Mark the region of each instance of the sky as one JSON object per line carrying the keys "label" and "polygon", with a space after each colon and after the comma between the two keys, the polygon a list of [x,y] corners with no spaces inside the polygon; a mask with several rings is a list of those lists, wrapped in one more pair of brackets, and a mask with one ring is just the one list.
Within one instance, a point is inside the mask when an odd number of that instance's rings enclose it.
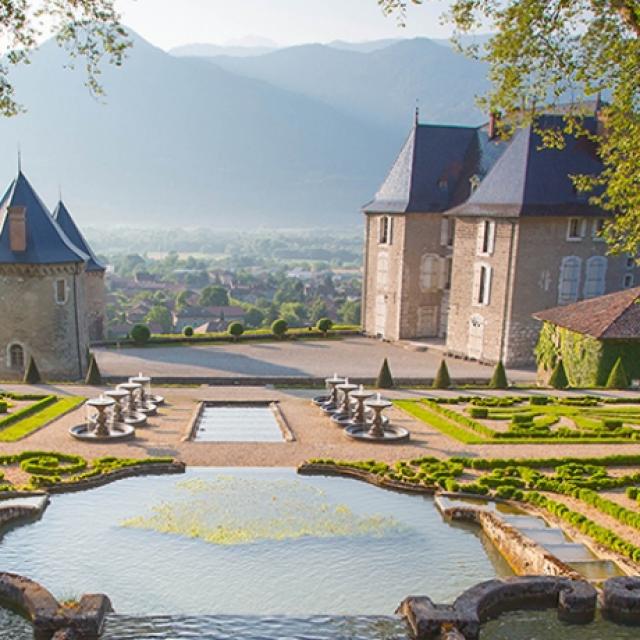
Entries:
{"label": "sky", "polygon": [[284,46],[313,42],[328,42],[334,40],[359,41],[389,38],[422,36],[434,38],[447,38],[451,32],[450,27],[441,25],[439,18],[449,3],[441,0],[426,0],[422,6],[410,6],[406,28],[399,28],[395,17],[384,17],[376,0],[179,0],[116,0],[116,6],[120,12],[124,23],[155,45],[164,49],[191,43],[225,44],[251,36],[266,38]]}

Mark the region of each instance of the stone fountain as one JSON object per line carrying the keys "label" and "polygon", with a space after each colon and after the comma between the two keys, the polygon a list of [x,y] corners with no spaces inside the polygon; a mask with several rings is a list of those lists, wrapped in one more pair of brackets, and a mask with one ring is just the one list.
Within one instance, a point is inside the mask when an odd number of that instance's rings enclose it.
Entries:
{"label": "stone fountain", "polygon": [[149,403],[156,407],[162,405],[166,402],[164,397],[153,393],[151,385],[151,377],[145,376],[140,372],[137,376],[128,378],[130,383],[137,383],[141,385],[140,398],[142,404]]}
{"label": "stone fountain", "polygon": [[[408,430],[394,425],[387,421],[383,415],[383,411],[393,406],[392,402],[381,397],[379,392],[375,397],[371,398],[372,393],[368,399],[363,400],[364,409],[362,409],[361,416],[366,421],[357,423],[353,422],[345,427],[345,433],[350,437],[357,440],[373,442],[386,443],[398,442],[409,439],[410,435]],[[365,418],[365,408],[370,410],[374,413],[370,419]]]}
{"label": "stone fountain", "polygon": [[116,410],[117,400],[104,394],[99,397],[90,399],[86,401],[87,418],[85,424],[73,426],[69,431],[74,438],[82,440],[104,442],[121,440],[133,438],[136,432],[133,426],[122,421],[117,421],[114,416],[118,415]]}
{"label": "stone fountain", "polygon": [[319,395],[312,398],[312,403],[318,407],[322,407],[328,403],[332,403],[337,406],[337,396],[336,385],[344,382],[343,378],[339,377],[337,373],[334,373],[333,378],[325,378],[325,386],[328,393]]}
{"label": "stone fountain", "polygon": [[340,403],[340,393],[338,386],[345,383],[345,378],[341,377],[334,373],[333,378],[327,378],[325,382],[329,391],[329,394],[326,401],[319,406],[326,415],[331,415],[337,411]]}
{"label": "stone fountain", "polygon": [[142,386],[138,383],[129,382],[120,384],[115,389],[123,391],[127,394],[123,401],[124,406],[123,413],[124,422],[133,426],[138,427],[145,425],[147,422],[147,414],[139,410],[139,394]]}
{"label": "stone fountain", "polygon": [[358,385],[351,383],[348,378],[345,378],[344,382],[336,385],[336,389],[340,394],[338,408],[331,414],[331,420],[336,423],[341,424],[346,421],[351,420],[352,414],[352,407],[350,395],[353,392],[358,389]]}

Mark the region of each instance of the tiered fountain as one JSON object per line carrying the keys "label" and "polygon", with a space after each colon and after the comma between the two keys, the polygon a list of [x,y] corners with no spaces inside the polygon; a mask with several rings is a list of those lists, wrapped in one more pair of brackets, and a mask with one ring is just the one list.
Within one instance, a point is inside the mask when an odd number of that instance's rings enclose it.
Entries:
{"label": "tiered fountain", "polygon": [[357,385],[350,382],[348,378],[341,378],[335,373],[333,377],[325,380],[329,394],[315,397],[312,401],[315,405],[319,406],[324,413],[329,416],[332,422],[343,428],[346,434],[353,439],[374,442],[390,443],[406,440],[410,437],[409,430],[391,424],[383,412],[392,406],[391,402],[382,398],[381,395],[365,389],[363,385]]}
{"label": "tiered fountain", "polygon": [[135,436],[135,428],[147,424],[147,415],[155,415],[157,411],[157,403],[164,403],[164,398],[151,392],[151,378],[139,374],[129,379],[129,382],[121,384],[114,389],[104,392],[100,397],[87,400],[85,404],[87,416],[84,424],[72,427],[69,431],[74,438],[91,441],[108,441],[128,439]]}

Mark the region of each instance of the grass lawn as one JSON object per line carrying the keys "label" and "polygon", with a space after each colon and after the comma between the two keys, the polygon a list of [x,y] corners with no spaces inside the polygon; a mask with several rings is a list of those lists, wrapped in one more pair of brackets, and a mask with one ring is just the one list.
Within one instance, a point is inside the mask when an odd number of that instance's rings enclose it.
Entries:
{"label": "grass lawn", "polygon": [[14,442],[23,438],[39,429],[72,410],[76,408],[84,402],[86,398],[73,396],[75,397],[68,397],[58,398],[34,412],[27,412],[28,414],[23,417],[13,414],[9,414],[5,419],[0,421],[0,442]]}

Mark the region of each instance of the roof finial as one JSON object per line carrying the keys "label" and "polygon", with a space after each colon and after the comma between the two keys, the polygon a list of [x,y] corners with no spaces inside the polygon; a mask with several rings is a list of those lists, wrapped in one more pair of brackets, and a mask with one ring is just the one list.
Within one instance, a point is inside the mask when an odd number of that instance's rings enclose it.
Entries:
{"label": "roof finial", "polygon": [[416,102],[415,117],[414,124],[417,126],[419,123],[419,100],[420,99],[416,98]]}
{"label": "roof finial", "polygon": [[21,169],[21,148],[19,143],[18,142],[17,151],[17,156],[18,170],[18,174],[20,174],[22,170]]}
{"label": "roof finial", "polygon": [[60,182],[58,186],[59,196],[59,202],[62,202],[62,188]]}

